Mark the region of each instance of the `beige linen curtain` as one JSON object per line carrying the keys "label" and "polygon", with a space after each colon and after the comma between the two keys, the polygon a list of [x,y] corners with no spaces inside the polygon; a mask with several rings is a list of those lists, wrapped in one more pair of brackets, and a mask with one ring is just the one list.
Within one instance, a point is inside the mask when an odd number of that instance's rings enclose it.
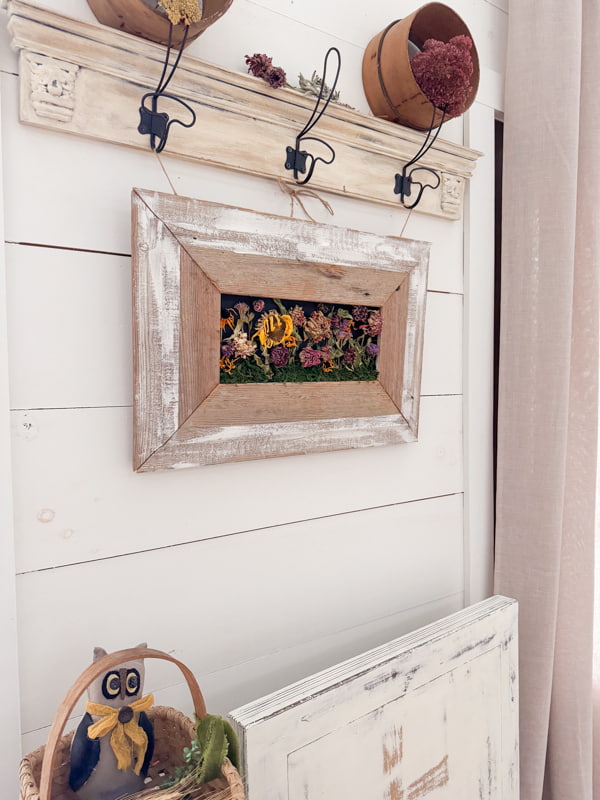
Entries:
{"label": "beige linen curtain", "polygon": [[600,781],[593,794],[593,758],[600,745],[593,742],[593,672],[594,557],[598,400],[598,320],[600,240],[600,0],[516,0],[510,3],[505,104],[502,287],[500,350],[496,556],[496,591],[520,600],[521,800],[600,800]]}

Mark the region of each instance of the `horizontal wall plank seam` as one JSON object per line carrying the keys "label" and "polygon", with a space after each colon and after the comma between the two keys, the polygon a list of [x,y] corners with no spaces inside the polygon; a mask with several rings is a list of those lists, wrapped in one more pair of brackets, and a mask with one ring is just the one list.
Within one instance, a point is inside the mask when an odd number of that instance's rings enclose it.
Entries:
{"label": "horizontal wall plank seam", "polygon": [[[328,640],[331,636],[348,633],[394,617],[401,613],[406,614],[436,603],[443,602],[463,595],[462,591],[432,597],[425,602],[402,608],[401,611],[396,611],[369,619],[356,625],[337,629],[315,639],[304,639],[286,647],[268,650],[255,657],[232,662],[224,667],[213,669],[200,673],[199,677],[206,678],[221,673],[225,669],[237,668],[287,652],[295,650],[300,646]],[[160,692],[167,692],[185,684],[184,680],[161,685]],[[41,726],[22,731],[22,735],[30,735],[48,730],[50,726]],[[82,716],[75,713],[68,721],[67,725],[74,725]],[[169,652],[174,655],[174,650]]]}
{"label": "horizontal wall plank seam", "polygon": [[5,244],[30,247],[35,247],[49,249],[70,251],[103,255],[131,258],[131,253],[127,253],[107,251],[92,249],[72,247],[61,245],[55,245],[40,243],[5,240]]}
{"label": "horizontal wall plank seam", "polygon": [[348,516],[354,514],[427,502],[434,500],[465,495],[462,491],[431,496],[416,498],[396,503],[390,503],[377,506],[370,506],[337,513],[324,515],[297,520],[291,520],[258,528],[247,529],[210,537],[143,549],[98,558],[72,562],[68,564],[45,567],[38,569],[19,571],[15,574],[19,576],[72,568],[88,564],[112,560],[161,551],[184,547],[211,541],[216,541],[235,536],[257,533],[262,533],[284,527],[303,524],[311,522]]}
{"label": "horizontal wall plank seam", "polygon": [[[116,409],[120,408],[125,409],[134,407],[131,404],[108,404],[110,405],[60,406],[20,407],[11,407],[10,412],[30,412],[39,411],[43,412],[66,411],[83,411],[103,409]],[[463,397],[463,392],[449,393],[422,393],[419,397],[424,398]]]}

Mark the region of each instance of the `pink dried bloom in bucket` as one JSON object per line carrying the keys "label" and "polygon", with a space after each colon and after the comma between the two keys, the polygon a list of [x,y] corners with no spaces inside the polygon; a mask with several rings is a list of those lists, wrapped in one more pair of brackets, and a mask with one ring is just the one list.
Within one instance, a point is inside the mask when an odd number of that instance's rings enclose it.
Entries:
{"label": "pink dried bloom in bucket", "polygon": [[472,89],[470,82],[473,72],[473,63],[471,55],[473,43],[467,35],[460,35],[452,38],[446,43],[433,39],[425,40],[422,52],[415,54],[410,63],[413,74],[418,85],[433,105],[445,111],[448,118],[461,115],[466,109]]}

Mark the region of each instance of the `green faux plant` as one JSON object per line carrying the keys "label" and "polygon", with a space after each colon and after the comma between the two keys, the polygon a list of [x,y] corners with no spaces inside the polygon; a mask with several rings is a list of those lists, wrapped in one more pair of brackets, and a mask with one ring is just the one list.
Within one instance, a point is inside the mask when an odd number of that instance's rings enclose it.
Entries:
{"label": "green faux plant", "polygon": [[228,721],[216,715],[207,715],[202,719],[196,718],[196,736],[188,747],[183,750],[184,765],[178,768],[169,783],[171,786],[185,779],[193,778],[195,783],[200,784],[206,783],[217,778],[221,775],[221,769],[226,757],[230,760],[234,767],[239,771],[240,767],[240,759],[238,739],[232,727]]}

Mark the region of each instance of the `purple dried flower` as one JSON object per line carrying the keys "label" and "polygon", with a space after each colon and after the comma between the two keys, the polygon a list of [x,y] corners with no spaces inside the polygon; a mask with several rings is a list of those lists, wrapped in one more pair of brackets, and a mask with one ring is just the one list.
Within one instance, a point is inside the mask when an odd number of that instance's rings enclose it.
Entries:
{"label": "purple dried flower", "polygon": [[264,310],[265,304],[264,300],[260,299],[258,299],[253,301],[253,308],[256,313],[260,313]]}
{"label": "purple dried flower", "polygon": [[302,366],[306,368],[314,366],[318,366],[321,362],[321,356],[319,351],[314,349],[310,347],[306,347],[301,350],[299,357]]}
{"label": "purple dried flower", "polygon": [[353,366],[356,359],[356,352],[353,348],[349,348],[344,352],[343,357],[344,363],[349,366]]}
{"label": "purple dried flower", "polygon": [[240,301],[234,305],[234,310],[238,311],[239,315],[246,314],[249,310],[249,306],[245,303]]}
{"label": "purple dried flower", "polygon": [[365,322],[367,319],[369,311],[367,307],[363,306],[354,306],[351,313],[354,320],[358,322]]}
{"label": "purple dried flower", "polygon": [[286,85],[286,74],[284,70],[280,67],[273,67],[266,73],[265,79],[269,84],[273,88],[280,88]]}
{"label": "purple dried flower", "polygon": [[370,356],[374,356],[378,355],[379,351],[379,347],[377,344],[373,343],[369,343],[368,345],[367,343],[365,350],[366,354]]}
{"label": "purple dried flower", "polygon": [[341,318],[336,314],[332,319],[332,328],[337,338],[341,340],[346,340],[352,338],[352,333],[351,329],[352,325],[352,320]]}
{"label": "purple dried flower", "polygon": [[227,358],[232,358],[234,351],[234,345],[230,342],[224,342],[221,346],[221,353],[222,357]]}
{"label": "purple dried flower", "polygon": [[473,63],[471,55],[472,41],[468,36],[460,35],[452,38],[446,43],[433,39],[425,40],[422,52],[416,54],[411,61],[411,68],[416,81],[422,91],[436,108],[445,109],[447,117],[460,116],[466,109],[469,97],[472,92],[470,82],[473,72]]}
{"label": "purple dried flower", "polygon": [[323,362],[330,360],[332,356],[332,347],[328,345],[323,347],[322,347],[320,351],[321,358]]}
{"label": "purple dried flower", "polygon": [[283,367],[287,365],[289,361],[290,356],[289,349],[283,346],[279,345],[271,349],[269,356],[271,364],[276,367]]}
{"label": "purple dried flower", "polygon": [[246,55],[245,60],[248,67],[248,72],[256,77],[266,79],[267,74],[272,67],[272,59],[265,54],[256,53],[251,56]]}

